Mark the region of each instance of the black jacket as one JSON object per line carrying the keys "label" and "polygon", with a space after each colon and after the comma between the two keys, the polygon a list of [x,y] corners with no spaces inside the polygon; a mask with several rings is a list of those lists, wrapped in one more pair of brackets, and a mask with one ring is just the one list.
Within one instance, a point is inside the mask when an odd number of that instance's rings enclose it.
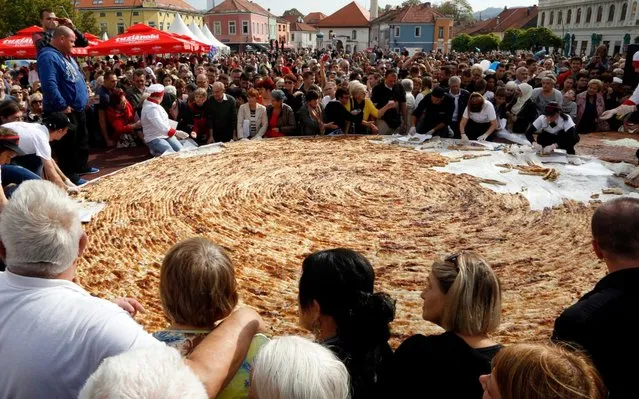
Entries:
{"label": "black jacket", "polygon": [[565,310],[554,323],[553,340],[576,343],[588,352],[610,393],[609,399],[622,399],[639,398],[639,385],[636,381],[638,368],[636,363],[639,358],[639,347],[636,341],[639,318],[639,267],[614,272],[601,279],[590,292],[585,295],[576,303]]}
{"label": "black jacket", "polygon": [[[457,122],[461,121],[462,117],[463,114],[467,106],[470,95],[468,91],[464,89],[460,89],[460,95],[458,101],[458,111]],[[446,93],[453,97],[453,104],[454,102],[454,95],[451,93],[449,88]]]}

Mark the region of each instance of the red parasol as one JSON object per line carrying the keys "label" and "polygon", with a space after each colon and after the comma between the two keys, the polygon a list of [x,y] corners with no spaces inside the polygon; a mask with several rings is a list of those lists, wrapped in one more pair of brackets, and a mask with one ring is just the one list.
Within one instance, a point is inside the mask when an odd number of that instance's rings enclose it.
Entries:
{"label": "red parasol", "polygon": [[[0,40],[0,56],[7,57],[35,58],[37,54],[33,38],[34,34],[40,34],[44,31],[42,28],[35,25],[18,31],[15,35]],[[87,48],[73,48],[73,54],[77,56],[82,56],[88,54]]]}
{"label": "red parasol", "polygon": [[168,53],[201,52],[200,45],[192,40],[186,40],[143,24],[137,24],[132,26],[124,33],[96,45],[89,49],[89,55],[102,55],[121,54],[134,55],[160,53]]}

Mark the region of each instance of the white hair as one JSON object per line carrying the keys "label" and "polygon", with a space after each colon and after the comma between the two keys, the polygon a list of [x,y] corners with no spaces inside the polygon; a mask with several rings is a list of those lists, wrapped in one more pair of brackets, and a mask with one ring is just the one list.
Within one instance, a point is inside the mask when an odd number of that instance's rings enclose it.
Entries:
{"label": "white hair", "polygon": [[349,399],[349,374],[343,363],[328,349],[305,338],[293,336],[274,338],[262,348],[255,359],[251,385],[251,389],[258,399]]}
{"label": "white hair", "polygon": [[177,350],[166,346],[162,348],[154,347],[125,352],[119,355],[105,359],[87,381],[79,394],[78,399],[111,399],[122,398],[135,399],[158,398],[175,399],[179,398],[206,399],[208,396],[202,383],[195,374],[186,364]]}
{"label": "white hair", "polygon": [[460,78],[457,76],[451,76],[448,81],[448,84],[451,85],[460,84],[461,82]]}
{"label": "white hair", "polygon": [[171,85],[168,85],[164,87],[164,90],[167,95],[168,94],[177,95],[177,91],[175,86]]}
{"label": "white hair", "polygon": [[83,234],[78,204],[67,196],[64,191],[51,182],[43,180],[32,180],[22,182],[0,214],[0,238],[5,248],[7,269],[17,274],[39,277],[55,277],[71,267],[79,252],[79,243]]}
{"label": "white hair", "polygon": [[361,93],[366,93],[367,89],[366,85],[357,80],[352,80],[354,81],[349,82],[348,87],[349,92],[351,96],[355,96]]}
{"label": "white hair", "polygon": [[404,89],[404,90],[408,92],[413,90],[413,81],[410,79],[403,79],[401,82],[401,84]]}

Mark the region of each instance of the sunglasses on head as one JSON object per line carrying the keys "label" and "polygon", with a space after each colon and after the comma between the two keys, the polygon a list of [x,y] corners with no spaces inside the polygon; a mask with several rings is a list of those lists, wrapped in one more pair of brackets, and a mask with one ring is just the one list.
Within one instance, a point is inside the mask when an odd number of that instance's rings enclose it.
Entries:
{"label": "sunglasses on head", "polygon": [[457,270],[459,269],[458,260],[461,255],[461,253],[457,253],[452,255],[447,256],[444,260],[445,262],[449,262],[453,264]]}

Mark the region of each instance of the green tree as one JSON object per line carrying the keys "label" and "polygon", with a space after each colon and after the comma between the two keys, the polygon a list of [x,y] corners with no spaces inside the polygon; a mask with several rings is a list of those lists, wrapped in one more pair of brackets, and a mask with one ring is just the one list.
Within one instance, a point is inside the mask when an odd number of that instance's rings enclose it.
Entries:
{"label": "green tree", "polygon": [[494,34],[490,33],[490,34],[479,35],[473,36],[469,44],[471,51],[477,48],[483,52],[490,51],[498,49],[500,44],[499,37]]}
{"label": "green tree", "polygon": [[468,0],[448,0],[436,7],[437,11],[448,17],[452,18],[455,23],[464,23],[469,22],[474,20],[473,11],[471,6]]}
{"label": "green tree", "polygon": [[543,47],[562,47],[562,39],[553,33],[550,29],[543,27],[535,27],[533,28],[529,28],[522,32],[517,43],[517,48],[522,49],[535,51]]}
{"label": "green tree", "polygon": [[471,49],[470,44],[473,38],[469,35],[465,33],[463,33],[453,38],[451,43],[452,45],[452,49],[459,52],[465,52],[470,50]]}
{"label": "green tree", "polygon": [[61,17],[73,16],[73,6],[70,0],[0,0],[0,33],[3,37],[16,32],[24,28],[34,25],[40,25],[39,11],[44,8],[48,8]]}
{"label": "green tree", "polygon": [[88,32],[93,34],[99,37],[100,31],[94,13],[90,11],[77,11],[74,16],[73,21],[76,26],[80,31],[84,33]]}
{"label": "green tree", "polygon": [[503,41],[501,41],[500,48],[501,50],[514,51],[518,49],[517,47],[519,38],[522,34],[524,30],[518,29],[507,29],[504,33]]}
{"label": "green tree", "polygon": [[420,5],[421,3],[421,1],[419,0],[407,0],[403,2],[401,6],[403,7],[413,5]]}

